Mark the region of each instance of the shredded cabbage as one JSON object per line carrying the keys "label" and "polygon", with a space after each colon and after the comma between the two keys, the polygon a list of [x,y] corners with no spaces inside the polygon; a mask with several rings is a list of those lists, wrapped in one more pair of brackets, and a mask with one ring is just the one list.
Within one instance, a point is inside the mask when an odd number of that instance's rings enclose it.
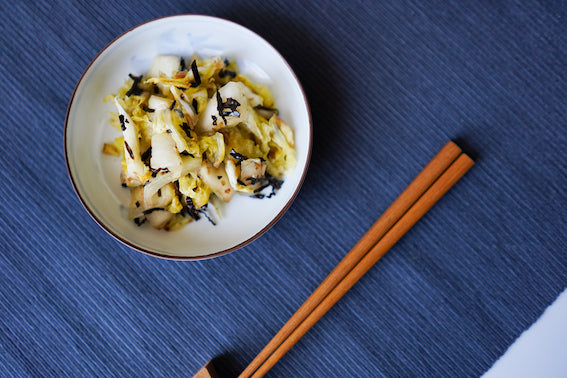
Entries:
{"label": "shredded cabbage", "polygon": [[[189,66],[181,57],[169,55],[156,56],[147,74],[140,76],[131,75],[115,94],[106,96],[104,100],[113,102],[117,112],[111,113],[110,126],[122,131],[122,136],[104,144],[102,153],[121,158],[121,183],[130,189],[130,219],[139,225],[146,222],[156,229],[177,230],[203,215],[212,222],[222,214],[219,204],[228,202],[237,194],[262,198],[271,197],[281,185],[285,176],[295,167],[296,159],[293,128],[279,118],[272,94],[267,87],[253,82],[239,73],[235,62],[217,57],[203,59],[191,57]],[[270,195],[261,192],[268,187],[273,188]]]}

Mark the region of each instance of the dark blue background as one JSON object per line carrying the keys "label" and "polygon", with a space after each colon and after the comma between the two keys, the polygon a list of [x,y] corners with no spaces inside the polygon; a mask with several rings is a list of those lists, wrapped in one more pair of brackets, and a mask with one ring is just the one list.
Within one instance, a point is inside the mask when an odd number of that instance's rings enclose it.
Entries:
{"label": "dark blue background", "polygon": [[[477,165],[269,372],[273,377],[472,376],[482,374],[567,286],[567,136],[567,18],[565,2],[525,1],[354,1],[350,2],[304,1],[122,1],[39,2],[2,0],[0,7],[1,64],[0,195],[0,372],[9,376],[190,376],[214,356],[222,373],[238,372],[251,360],[443,144],[450,139],[457,140],[476,157]],[[75,85],[87,65],[105,45],[125,30],[154,18],[179,13],[207,14],[235,21],[262,35],[285,56],[302,82],[311,105],[314,127],[314,148],[309,173],[295,204],[269,232],[246,248],[219,258],[198,262],[180,262],[157,259],[128,249],[108,236],[82,208],[67,177],[63,149],[63,130],[66,108]]]}

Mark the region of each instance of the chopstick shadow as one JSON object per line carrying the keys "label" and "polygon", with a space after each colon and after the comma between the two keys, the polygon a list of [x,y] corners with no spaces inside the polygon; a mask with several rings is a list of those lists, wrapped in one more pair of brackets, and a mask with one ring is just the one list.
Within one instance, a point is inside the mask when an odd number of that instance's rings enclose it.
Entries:
{"label": "chopstick shadow", "polygon": [[236,378],[244,369],[244,367],[240,366],[236,359],[230,354],[227,353],[213,358],[212,363],[214,367],[216,374],[216,378]]}
{"label": "chopstick shadow", "polygon": [[460,135],[453,139],[453,142],[459,146],[463,152],[476,161],[479,159],[479,155],[478,151],[466,140],[470,140],[472,138],[467,138],[467,136],[465,135]]}

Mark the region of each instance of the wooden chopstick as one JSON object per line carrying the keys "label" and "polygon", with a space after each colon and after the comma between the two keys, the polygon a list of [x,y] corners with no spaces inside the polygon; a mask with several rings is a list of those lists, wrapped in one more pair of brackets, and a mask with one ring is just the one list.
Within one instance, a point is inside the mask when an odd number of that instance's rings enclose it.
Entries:
{"label": "wooden chopstick", "polygon": [[455,162],[400,219],[369,252],[323,300],[291,333],[273,352],[255,372],[251,377],[262,377],[297,341],[333,306],[368,270],[404,235],[474,164],[473,160],[465,154],[461,154]]}
{"label": "wooden chopstick", "polygon": [[[260,377],[272,367],[318,319],[324,315],[369,268],[444,194],[473,164],[471,159],[453,142],[448,142],[427,165],[336,267],[241,374],[239,378]],[[392,244],[391,239],[397,237]]]}

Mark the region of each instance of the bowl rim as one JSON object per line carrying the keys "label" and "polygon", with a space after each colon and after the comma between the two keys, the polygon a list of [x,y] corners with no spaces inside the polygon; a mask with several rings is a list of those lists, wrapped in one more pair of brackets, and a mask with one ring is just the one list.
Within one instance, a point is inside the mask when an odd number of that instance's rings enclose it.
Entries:
{"label": "bowl rim", "polygon": [[[311,159],[313,139],[313,123],[309,103],[303,86],[289,63],[273,45],[257,33],[248,28],[233,21],[214,16],[195,14],[177,14],[155,18],[143,22],[128,29],[114,38],[101,49],[91,60],[83,71],[74,88],[68,104],[65,117],[63,137],[64,150],[66,169],[74,191],[82,205],[94,221],[111,236],[118,241],[134,250],[151,256],[169,260],[186,261],[195,261],[209,259],[221,256],[237,250],[254,241],[270,229],[283,215],[289,208],[297,196],[304,182]],[[139,28],[151,23],[172,18],[193,18],[208,19],[229,24],[237,28],[241,28],[252,34],[272,48],[289,70],[299,87],[306,108],[309,126],[306,161],[297,185],[294,191],[288,200],[278,213],[274,216],[268,224],[252,236],[236,245],[210,254],[191,256],[175,256],[162,253],[141,247],[121,236],[109,227],[95,214],[81,194],[70,167],[69,154],[67,146],[67,137],[70,112],[76,97],[77,91],[86,74],[103,53],[118,40]]]}

